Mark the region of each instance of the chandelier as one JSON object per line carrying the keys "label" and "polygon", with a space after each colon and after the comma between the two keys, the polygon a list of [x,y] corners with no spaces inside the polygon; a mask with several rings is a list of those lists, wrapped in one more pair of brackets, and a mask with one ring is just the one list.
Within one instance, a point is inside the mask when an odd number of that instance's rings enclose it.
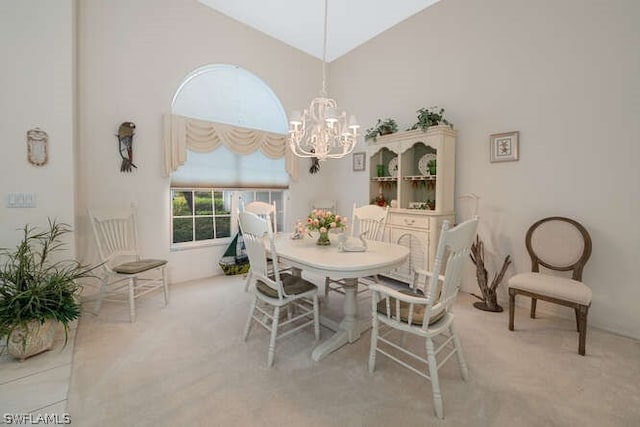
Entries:
{"label": "chandelier", "polygon": [[326,58],[327,36],[327,0],[325,0],[324,9],[324,30],[322,68],[322,89],[319,96],[312,100],[309,108],[300,113],[300,111],[292,111],[289,122],[288,143],[294,154],[300,157],[313,157],[323,160],[330,158],[341,158],[352,152],[356,145],[359,126],[353,114],[347,121],[347,115],[345,111],[338,113],[337,103],[334,99],[328,98],[326,88]]}

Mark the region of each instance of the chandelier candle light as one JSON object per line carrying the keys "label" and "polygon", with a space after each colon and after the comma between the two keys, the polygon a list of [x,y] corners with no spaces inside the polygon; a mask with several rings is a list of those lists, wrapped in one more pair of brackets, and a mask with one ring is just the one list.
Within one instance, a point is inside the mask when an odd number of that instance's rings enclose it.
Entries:
{"label": "chandelier candle light", "polygon": [[300,157],[313,157],[323,160],[330,158],[341,158],[349,154],[354,150],[357,140],[359,126],[353,114],[347,121],[347,114],[343,110],[339,115],[336,100],[327,97],[326,84],[326,59],[327,37],[327,0],[325,0],[324,17],[324,30],[322,68],[322,89],[319,97],[314,98],[311,103],[309,109],[305,109],[302,114],[298,111],[292,111],[289,122],[288,140],[290,147],[294,154]]}

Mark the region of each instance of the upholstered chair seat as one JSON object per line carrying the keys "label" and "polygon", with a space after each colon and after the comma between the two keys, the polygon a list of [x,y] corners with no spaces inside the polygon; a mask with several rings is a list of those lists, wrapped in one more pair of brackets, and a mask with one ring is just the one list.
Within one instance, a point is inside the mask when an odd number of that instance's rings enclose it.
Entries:
{"label": "upholstered chair seat", "polygon": [[531,292],[547,295],[549,297],[573,302],[578,304],[587,305],[591,304],[592,294],[591,289],[581,282],[572,279],[538,273],[529,272],[519,274],[512,277],[509,281],[509,287]]}

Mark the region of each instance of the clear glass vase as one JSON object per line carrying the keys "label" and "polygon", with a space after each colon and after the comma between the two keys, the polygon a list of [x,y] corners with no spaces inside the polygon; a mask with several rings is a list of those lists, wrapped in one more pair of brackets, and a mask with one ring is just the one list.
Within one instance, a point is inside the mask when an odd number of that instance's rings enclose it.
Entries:
{"label": "clear glass vase", "polygon": [[330,245],[329,232],[327,231],[323,232],[321,231],[320,230],[319,235],[317,242],[317,245]]}

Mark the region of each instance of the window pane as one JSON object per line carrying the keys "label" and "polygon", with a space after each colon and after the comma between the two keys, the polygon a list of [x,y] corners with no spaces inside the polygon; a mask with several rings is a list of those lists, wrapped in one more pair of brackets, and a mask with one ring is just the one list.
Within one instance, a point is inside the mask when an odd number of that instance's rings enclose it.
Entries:
{"label": "window pane", "polygon": [[255,193],[254,191],[244,191],[240,193],[240,196],[242,200],[242,204],[245,205],[254,201]]}
{"label": "window pane", "polygon": [[183,81],[175,95],[172,104],[172,113],[180,115],[246,127],[260,129],[276,133],[287,134],[288,125],[287,117],[281,103],[270,87],[257,76],[245,69],[233,64],[209,64],[192,71]]}
{"label": "window pane", "polygon": [[212,215],[213,213],[212,200],[212,196],[210,191],[200,191],[195,193],[195,215]]}
{"label": "window pane", "polygon": [[259,201],[270,203],[269,197],[269,193],[271,192],[266,191],[268,192],[256,192],[256,200]]}
{"label": "window pane", "polygon": [[193,240],[193,226],[191,218],[174,218],[173,223],[173,243],[189,242]]}
{"label": "window pane", "polygon": [[222,238],[231,236],[230,225],[230,217],[215,217],[216,229],[216,238]]}
{"label": "window pane", "polygon": [[195,224],[196,228],[195,232],[196,238],[195,236],[195,241],[212,239],[214,238],[212,217],[195,217]]}
{"label": "window pane", "polygon": [[193,210],[192,209],[192,191],[178,191],[174,190],[172,192],[172,196],[173,216],[185,216],[192,215]]}
{"label": "window pane", "polygon": [[279,191],[272,191],[271,194],[271,201],[274,202],[275,200],[278,209],[281,210],[282,208],[282,200],[283,192]]}
{"label": "window pane", "polygon": [[231,210],[231,196],[230,192],[214,192],[215,210],[215,214],[218,215],[224,214],[225,215],[229,215]]}

